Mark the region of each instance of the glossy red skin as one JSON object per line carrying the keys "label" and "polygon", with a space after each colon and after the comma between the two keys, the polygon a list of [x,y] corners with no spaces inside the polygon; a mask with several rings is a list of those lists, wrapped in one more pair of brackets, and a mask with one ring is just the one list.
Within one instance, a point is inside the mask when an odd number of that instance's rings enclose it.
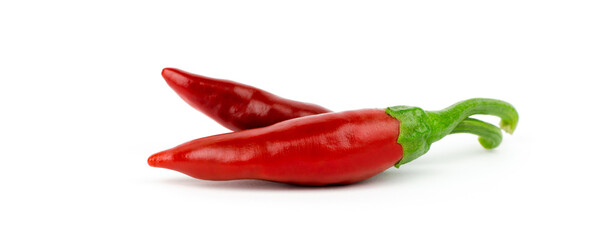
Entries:
{"label": "glossy red skin", "polygon": [[399,131],[399,121],[378,108],[316,115],[288,120],[266,127],[229,133],[197,139],[151,156],[148,160],[149,165],[175,170],[199,179],[214,180],[259,179],[295,184],[312,185],[349,184],[367,179],[391,167],[401,159],[403,153],[401,145],[397,143]]}
{"label": "glossy red skin", "polygon": [[331,112],[329,110],[317,105],[295,101],[279,97],[268,92],[246,85],[231,81],[211,78],[189,73],[178,69],[170,68],[166,68],[162,70],[162,75],[170,87],[185,101],[191,106],[207,115],[222,125],[234,131],[268,126],[278,122],[294,118],[322,113]]}

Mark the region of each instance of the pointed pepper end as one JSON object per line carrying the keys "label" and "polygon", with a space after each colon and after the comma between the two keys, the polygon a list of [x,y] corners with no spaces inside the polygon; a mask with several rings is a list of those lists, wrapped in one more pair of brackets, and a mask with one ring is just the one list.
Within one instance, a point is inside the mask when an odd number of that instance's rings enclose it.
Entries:
{"label": "pointed pepper end", "polygon": [[167,154],[164,152],[158,152],[160,153],[153,154],[153,155],[149,157],[147,161],[149,166],[154,167],[165,167],[166,164],[164,163],[170,162],[172,158],[172,156]]}
{"label": "pointed pepper end", "polygon": [[195,75],[186,72],[175,68],[164,68],[161,74],[164,79],[169,86],[177,92],[181,96],[182,96],[181,92],[186,88],[192,84],[194,78],[196,78]]}
{"label": "pointed pepper end", "polygon": [[173,74],[178,71],[176,70],[178,69],[172,68],[164,68],[162,71],[161,75],[165,78],[167,78],[168,75]]}

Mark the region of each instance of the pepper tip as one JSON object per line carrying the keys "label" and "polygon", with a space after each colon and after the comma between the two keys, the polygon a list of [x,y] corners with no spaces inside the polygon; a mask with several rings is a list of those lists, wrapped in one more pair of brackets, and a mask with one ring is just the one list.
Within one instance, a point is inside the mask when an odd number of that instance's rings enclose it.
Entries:
{"label": "pepper tip", "polygon": [[156,167],[156,154],[151,156],[150,156],[147,161],[148,165],[152,167]]}
{"label": "pepper tip", "polygon": [[176,69],[174,68],[163,68],[161,74],[163,77],[167,77],[168,74],[172,74],[171,73],[176,71]]}
{"label": "pepper tip", "polygon": [[163,153],[164,152],[161,152],[154,154],[148,158],[147,162],[149,166],[154,167],[163,167],[161,166],[163,162],[168,162],[166,161],[170,160],[170,157]]}

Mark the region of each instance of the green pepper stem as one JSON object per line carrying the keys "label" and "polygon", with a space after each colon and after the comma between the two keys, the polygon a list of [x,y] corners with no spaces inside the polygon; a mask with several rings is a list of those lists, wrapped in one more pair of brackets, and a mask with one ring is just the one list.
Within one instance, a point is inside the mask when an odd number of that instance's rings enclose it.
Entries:
{"label": "green pepper stem", "polygon": [[491,149],[498,146],[502,139],[501,131],[496,127],[485,122],[469,118],[469,116],[477,114],[485,114],[497,116],[501,118],[500,127],[507,132],[511,134],[515,130],[518,120],[518,115],[513,106],[506,102],[493,99],[475,98],[460,102],[442,110],[438,111],[425,111],[418,107],[400,106],[388,107],[385,112],[400,121],[399,133],[397,142],[402,145],[404,153],[403,158],[394,166],[398,167],[419,157],[428,151],[432,143],[441,139],[445,136],[452,133],[472,133],[480,136],[479,140],[483,147]]}
{"label": "green pepper stem", "polygon": [[461,122],[452,130],[450,134],[463,133],[467,133],[474,134],[479,136],[478,140],[483,147],[487,149],[491,149],[495,148],[499,146],[502,140],[502,134],[501,129],[493,125],[476,119],[471,118],[467,118]]}
{"label": "green pepper stem", "polygon": [[508,133],[512,134],[516,127],[518,122],[518,115],[514,107],[510,104],[500,100],[480,98],[475,98],[460,102],[439,111],[428,111],[429,121],[430,126],[433,132],[429,139],[431,143],[439,140],[453,131],[457,125],[465,119],[472,115],[481,114],[493,115],[501,118],[500,127]]}

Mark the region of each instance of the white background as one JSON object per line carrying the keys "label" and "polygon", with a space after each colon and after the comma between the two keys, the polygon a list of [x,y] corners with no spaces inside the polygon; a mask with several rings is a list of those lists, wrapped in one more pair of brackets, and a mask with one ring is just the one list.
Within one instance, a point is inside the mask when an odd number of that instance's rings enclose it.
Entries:
{"label": "white background", "polygon": [[[0,6],[0,195],[0,239],[227,239],[344,239],[396,237],[414,239],[607,239],[609,223],[607,113],[607,87],[600,84],[609,80],[609,9],[607,1],[308,1],[296,4],[285,1],[152,2],[116,1],[89,3],[82,1],[1,1]],[[452,135],[433,145],[428,154],[398,169],[393,168],[362,183],[338,187],[301,187],[254,180],[219,182],[197,180],[173,171],[148,167],[146,160],[149,155],[193,139],[229,131],[185,104],[166,84],[160,74],[163,67],[175,67],[203,75],[239,81],[291,99],[316,103],[336,111],[407,104],[434,111],[471,97],[499,98],[515,105],[522,119],[514,135],[505,135],[502,145],[494,151],[483,150],[472,135]],[[496,117],[481,117],[496,124]]]}

